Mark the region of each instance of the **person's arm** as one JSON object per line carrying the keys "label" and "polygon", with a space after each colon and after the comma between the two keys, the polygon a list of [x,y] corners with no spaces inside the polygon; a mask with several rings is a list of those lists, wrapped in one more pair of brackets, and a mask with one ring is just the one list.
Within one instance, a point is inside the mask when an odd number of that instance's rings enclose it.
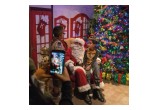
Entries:
{"label": "person's arm", "polygon": [[74,70],[75,60],[73,59],[71,59],[71,48],[70,48],[66,51],[65,58],[65,65],[69,71],[73,72]]}
{"label": "person's arm", "polygon": [[99,51],[97,50],[96,49],[96,53],[91,64],[91,68],[92,66],[93,68],[94,62],[96,62],[96,58],[97,59],[99,55]]}
{"label": "person's arm", "polygon": [[86,64],[87,60],[87,50],[85,50],[83,61],[83,68]]}

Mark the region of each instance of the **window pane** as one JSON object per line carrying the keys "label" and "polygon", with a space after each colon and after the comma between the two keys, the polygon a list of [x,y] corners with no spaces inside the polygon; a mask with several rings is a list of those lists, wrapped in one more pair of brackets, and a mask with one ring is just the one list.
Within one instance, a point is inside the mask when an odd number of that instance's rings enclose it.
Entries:
{"label": "window pane", "polygon": [[49,35],[45,35],[46,42],[49,42]]}
{"label": "window pane", "polygon": [[40,62],[40,56],[39,58],[40,54],[37,54],[37,61]]}
{"label": "window pane", "polygon": [[73,24],[73,31],[75,28],[75,24]]}
{"label": "window pane", "polygon": [[39,34],[37,30],[38,25],[36,25],[36,34]]}
{"label": "window pane", "polygon": [[87,30],[83,30],[83,35],[85,35],[86,31]]}
{"label": "window pane", "polygon": [[86,29],[88,29],[88,24],[86,24]]}
{"label": "window pane", "polygon": [[37,53],[40,53],[40,45],[37,45]]}
{"label": "window pane", "polygon": [[84,16],[83,18],[83,22],[87,21],[86,20]]}
{"label": "window pane", "polygon": [[86,29],[85,24],[84,22],[83,25],[83,29]]}
{"label": "window pane", "polygon": [[40,43],[40,35],[37,35],[37,39],[36,37],[37,40],[37,43]]}
{"label": "window pane", "polygon": [[67,33],[65,33],[64,36],[64,38],[67,38]]}
{"label": "window pane", "polygon": [[75,31],[73,31],[73,37],[75,37]]}
{"label": "window pane", "polygon": [[36,23],[37,24],[39,24],[39,15],[35,15]]}
{"label": "window pane", "polygon": [[41,43],[42,43],[46,42],[44,40],[44,36],[41,36]]}
{"label": "window pane", "polygon": [[41,48],[43,48],[45,45],[46,44],[41,44]]}
{"label": "window pane", "polygon": [[42,19],[48,24],[49,20],[48,15],[42,15]]}
{"label": "window pane", "polygon": [[46,25],[45,28],[45,33],[49,33],[49,25]]}
{"label": "window pane", "polygon": [[81,22],[81,17],[78,17],[77,21]]}
{"label": "window pane", "polygon": [[49,43],[48,44],[47,42],[46,47],[49,48]]}

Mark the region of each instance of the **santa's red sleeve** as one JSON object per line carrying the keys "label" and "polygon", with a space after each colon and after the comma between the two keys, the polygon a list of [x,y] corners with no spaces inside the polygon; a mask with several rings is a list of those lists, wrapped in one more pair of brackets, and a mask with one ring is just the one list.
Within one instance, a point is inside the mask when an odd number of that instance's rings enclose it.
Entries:
{"label": "santa's red sleeve", "polygon": [[66,50],[65,61],[65,66],[68,66],[70,62],[71,63],[74,65],[77,63],[75,58],[73,57],[71,53],[72,53],[71,47],[70,49],[69,47],[67,51]]}

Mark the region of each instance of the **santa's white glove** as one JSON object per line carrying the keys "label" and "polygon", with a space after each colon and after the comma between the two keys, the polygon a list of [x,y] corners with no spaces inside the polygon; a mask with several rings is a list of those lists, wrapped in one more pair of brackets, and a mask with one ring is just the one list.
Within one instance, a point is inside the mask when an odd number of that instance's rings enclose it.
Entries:
{"label": "santa's white glove", "polygon": [[83,63],[82,59],[79,59],[77,60],[78,64],[82,64]]}
{"label": "santa's white glove", "polygon": [[74,71],[74,67],[73,63],[69,63],[69,65],[68,65],[71,72],[73,72]]}

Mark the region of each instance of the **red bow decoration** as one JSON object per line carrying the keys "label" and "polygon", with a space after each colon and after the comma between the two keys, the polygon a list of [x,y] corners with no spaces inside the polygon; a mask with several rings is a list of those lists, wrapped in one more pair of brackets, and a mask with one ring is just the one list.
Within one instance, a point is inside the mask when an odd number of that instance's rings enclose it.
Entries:
{"label": "red bow decoration", "polygon": [[104,56],[101,60],[101,61],[103,65],[106,61],[107,63],[107,58],[105,57]]}

